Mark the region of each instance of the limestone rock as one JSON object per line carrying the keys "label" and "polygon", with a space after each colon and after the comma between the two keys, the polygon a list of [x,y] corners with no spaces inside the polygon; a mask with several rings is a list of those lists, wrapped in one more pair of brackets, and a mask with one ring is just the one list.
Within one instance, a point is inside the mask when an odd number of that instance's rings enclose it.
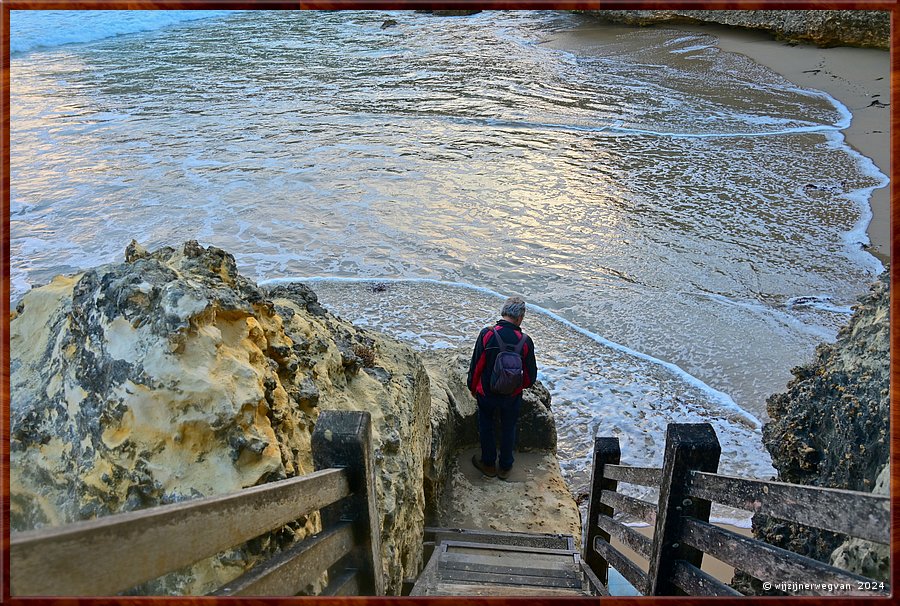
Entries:
{"label": "limestone rock", "polygon": [[[61,276],[25,295],[10,322],[11,372],[10,436],[11,526],[14,531],[54,525],[225,492],[313,471],[309,440],[320,409],[360,409],[372,412],[386,587],[398,594],[403,579],[419,571],[424,510],[421,472],[430,442],[428,376],[414,352],[396,342],[361,330],[326,313],[309,289],[301,285],[279,286],[268,295],[238,273],[234,258],[224,251],[190,241],[177,249],[168,247],[149,253],[133,241],[126,252],[126,263],[111,263],[74,276]],[[139,593],[201,594],[218,587],[285,545],[320,530],[317,514],[232,551],[138,589]],[[373,375],[362,371],[354,346],[369,348],[374,354]]]}
{"label": "limestone rock", "polygon": [[[890,578],[890,549],[888,545],[872,542],[857,538],[850,538],[842,544],[831,554],[830,561],[832,565],[866,577],[882,581],[889,582]],[[878,477],[873,492],[882,495],[889,495],[890,471],[890,465],[885,465]]]}
{"label": "limestone rock", "polygon": [[890,13],[886,11],[861,10],[609,10],[586,11],[602,21],[642,26],[671,23],[712,23],[735,27],[766,31],[781,39],[815,44],[822,47],[841,46],[852,46],[890,49]]}

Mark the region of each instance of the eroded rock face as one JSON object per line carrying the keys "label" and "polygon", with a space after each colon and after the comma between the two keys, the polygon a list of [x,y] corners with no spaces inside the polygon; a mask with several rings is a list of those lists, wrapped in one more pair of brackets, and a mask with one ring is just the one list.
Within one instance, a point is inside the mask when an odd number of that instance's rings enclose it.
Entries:
{"label": "eroded rock face", "polygon": [[[778,474],[778,481],[871,492],[889,457],[889,272],[885,271],[867,294],[861,298],[848,325],[840,330],[835,343],[818,346],[812,363],[791,370],[795,377],[788,385],[785,393],[772,395],[767,401],[767,411],[771,420],[763,426],[763,440]],[[845,536],[809,528],[757,514],[753,520],[754,536],[767,542],[819,560],[828,561],[836,547],[844,541]],[[761,585],[756,581],[737,574],[735,583],[744,593],[759,593]],[[861,563],[868,558],[857,541],[853,559]],[[870,559],[870,570],[876,571],[882,554],[876,551]],[[847,557],[835,561],[848,562]]]}
{"label": "eroded rock face", "polygon": [[767,411],[771,421],[763,427],[763,437],[781,481],[856,490],[871,491],[877,476],[887,459],[889,451],[889,277],[885,271],[868,294],[860,299],[850,323],[840,330],[835,343],[817,347],[814,362],[792,370],[795,377],[788,385],[786,392],[768,397]]}
{"label": "eroded rock face", "polygon": [[[386,587],[398,594],[403,579],[418,571],[424,514],[421,472],[430,442],[428,377],[420,361],[408,348],[331,316],[317,304],[314,293],[299,285],[280,287],[267,294],[237,272],[234,257],[219,249],[192,243],[149,253],[133,242],[126,252],[126,262],[106,265],[72,277],[59,277],[25,295],[11,318],[11,529],[32,529],[231,491],[313,471],[309,440],[320,409],[354,409],[372,412]],[[273,551],[320,529],[317,514],[281,531],[143,588],[148,593],[205,593],[230,580]]]}
{"label": "eroded rock face", "polygon": [[[872,542],[857,538],[851,538],[844,542],[831,554],[830,563],[835,566],[873,579],[888,582],[890,578],[890,549],[888,545]],[[873,493],[883,495],[889,495],[890,473],[890,465],[885,465],[878,477]]]}
{"label": "eroded rock face", "polygon": [[710,23],[766,31],[781,39],[815,44],[822,47],[843,46],[869,47],[888,50],[890,43],[890,13],[886,11],[846,10],[634,10],[627,11],[601,10],[597,11],[584,11],[604,21],[642,26],[671,23]]}

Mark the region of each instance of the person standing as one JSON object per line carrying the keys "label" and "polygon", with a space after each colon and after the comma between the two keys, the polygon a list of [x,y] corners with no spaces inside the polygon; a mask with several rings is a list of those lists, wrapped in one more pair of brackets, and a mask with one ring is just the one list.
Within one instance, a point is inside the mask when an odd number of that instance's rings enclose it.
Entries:
{"label": "person standing", "polygon": [[[522,391],[535,383],[537,371],[533,340],[520,329],[526,310],[525,301],[519,297],[509,297],[501,309],[501,319],[492,327],[486,327],[480,333],[476,341],[468,373],[467,386],[477,401],[481,456],[473,455],[472,464],[485,475],[507,480],[514,461],[513,453],[516,437],[516,427],[522,400]],[[494,416],[499,411],[501,427],[499,461],[497,455],[494,425]]]}

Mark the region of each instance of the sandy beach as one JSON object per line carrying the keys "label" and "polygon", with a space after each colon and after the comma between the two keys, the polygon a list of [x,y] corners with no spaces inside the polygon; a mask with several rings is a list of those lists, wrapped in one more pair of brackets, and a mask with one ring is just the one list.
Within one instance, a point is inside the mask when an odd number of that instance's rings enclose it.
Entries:
{"label": "sandy beach", "polygon": [[[814,46],[801,44],[790,46],[784,42],[774,40],[765,34],[713,26],[699,26],[684,29],[709,33],[718,37],[719,47],[726,51],[744,54],[802,87],[824,91],[843,103],[853,115],[852,123],[844,132],[848,142],[853,148],[873,160],[883,173],[890,175],[890,55],[888,51],[843,47],[822,49]],[[886,263],[890,256],[890,186],[876,190],[870,201],[874,216],[867,230],[872,245],[870,252]]]}
{"label": "sandy beach", "polygon": [[[843,131],[850,146],[874,161],[883,173],[890,175],[890,54],[886,51],[845,47],[822,49],[812,45],[792,44],[776,40],[764,33],[734,29],[716,25],[677,26],[665,25],[660,27],[690,32],[699,32],[715,36],[718,40],[717,46],[727,52],[740,53],[771,69],[802,88],[824,91],[845,105],[853,115],[851,125]],[[890,187],[874,190],[870,200],[873,216],[867,230],[871,244],[869,251],[886,264],[890,259]],[[545,42],[551,46],[566,50],[584,50],[615,32],[634,28],[620,25],[598,24],[559,34]],[[702,569],[718,579],[730,583],[735,569],[713,558],[704,557]],[[613,545],[646,570],[646,561],[615,539]],[[724,528],[745,536],[751,536],[751,529],[719,524]],[[652,538],[652,527],[637,526],[635,530]]]}
{"label": "sandy beach", "polygon": [[[722,582],[730,583],[734,575],[735,568],[707,555],[702,560],[701,569]],[[624,554],[642,570],[647,573],[649,565],[646,560],[617,539],[612,539],[611,544],[618,550]],[[717,523],[716,526],[746,537],[752,537],[752,529],[727,524]],[[654,532],[654,528],[648,525],[639,525],[631,527],[648,538],[652,539]]]}
{"label": "sandy beach", "polygon": [[[883,173],[890,175],[890,56],[889,51],[843,47],[822,49],[812,45],[788,43],[776,40],[766,33],[734,29],[716,25],[666,25],[660,27],[691,32],[700,32],[715,36],[721,50],[743,54],[778,73],[800,87],[824,91],[845,105],[853,115],[851,126],[843,131],[849,143],[855,150],[872,159]],[[867,231],[871,242],[870,252],[886,263],[890,256],[890,187],[876,189],[870,201],[873,217]],[[633,29],[627,26],[596,24],[558,35],[546,43],[561,49],[584,49],[609,32]]]}

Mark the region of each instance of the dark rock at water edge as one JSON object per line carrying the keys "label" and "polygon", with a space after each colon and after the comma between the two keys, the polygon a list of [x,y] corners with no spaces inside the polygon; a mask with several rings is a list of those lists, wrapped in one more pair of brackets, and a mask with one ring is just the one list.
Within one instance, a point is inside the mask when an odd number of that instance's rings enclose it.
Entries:
{"label": "dark rock at water edge", "polygon": [[763,439],[782,481],[855,490],[872,491],[877,476],[889,455],[889,272],[884,272],[868,294],[859,300],[850,323],[841,329],[834,344],[822,344],[817,349],[812,363],[792,369],[795,378],[788,384],[787,392],[769,396],[766,410],[771,420],[763,427]]}
{"label": "dark rock at water edge", "polygon": [[661,24],[697,24],[708,23],[769,32],[778,39],[815,44],[821,47],[850,46],[882,49],[887,50],[890,46],[890,12],[869,10],[630,10],[626,11],[608,10],[580,11],[607,22],[641,26]]}
{"label": "dark rock at water edge", "polygon": [[327,312],[319,303],[316,293],[304,283],[296,282],[271,286],[264,289],[267,294],[270,298],[283,298],[290,299],[300,304],[310,313],[317,316],[325,316]]}
{"label": "dark rock at water edge", "polygon": [[[889,272],[885,271],[855,307],[850,323],[839,331],[835,343],[819,345],[812,363],[793,369],[794,379],[788,384],[786,392],[770,396],[767,401],[770,420],[763,428],[763,440],[778,472],[778,480],[791,483],[869,492],[876,488],[876,482],[889,461],[889,313],[890,309]],[[753,536],[769,543],[821,561],[829,561],[835,549],[845,540],[845,536],[759,515],[753,518]],[[856,572],[873,574],[887,569],[886,554],[873,550],[868,554],[857,542],[855,560],[866,567]],[[740,573],[735,579],[737,587],[746,593],[760,593],[760,582]]]}

